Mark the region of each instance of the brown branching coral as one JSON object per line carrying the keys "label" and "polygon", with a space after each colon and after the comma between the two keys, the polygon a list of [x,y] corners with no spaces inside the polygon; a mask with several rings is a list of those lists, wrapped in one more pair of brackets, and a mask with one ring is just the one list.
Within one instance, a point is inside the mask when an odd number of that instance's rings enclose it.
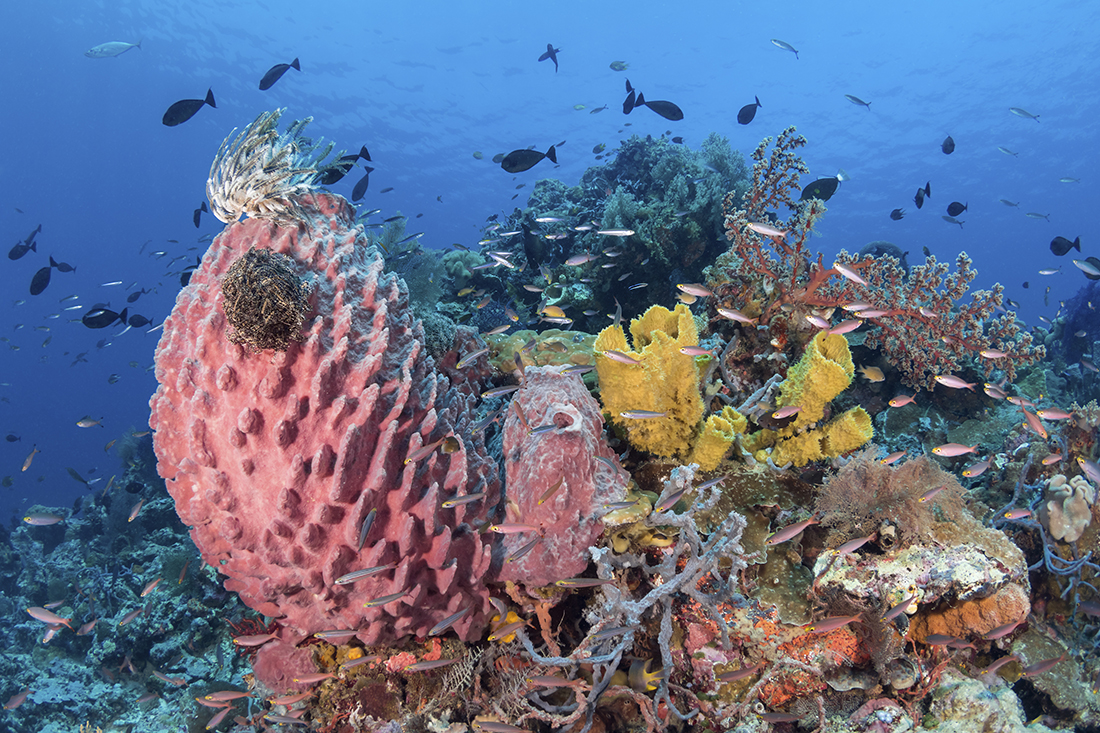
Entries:
{"label": "brown branching coral", "polygon": [[[992,318],[1004,301],[1002,285],[972,293],[969,303],[964,301],[977,274],[965,252],[958,255],[955,272],[931,256],[923,264],[905,270],[897,259],[889,256],[862,258],[842,250],[832,268],[824,266],[821,254],[810,251],[808,237],[826,209],[819,199],[795,200],[799,175],[807,170],[794,151],[806,143],[791,127],[780,135],[768,156],[768,138],[754,152],[753,188],[742,200],[727,195],[725,222],[731,248],[709,269],[709,283],[728,305],[756,316],[760,325],[768,326],[775,343],[788,344],[790,331],[807,329],[804,316],[860,301],[868,304],[862,311],[868,325],[866,344],[883,352],[900,371],[905,382],[914,389],[932,389],[935,375],[950,374],[974,364],[988,376],[998,368],[1013,380],[1020,366],[1032,364],[1045,356],[1045,347],[1033,344],[1031,335],[1022,331],[1011,312]],[[764,236],[749,226],[753,222],[767,222],[786,236]],[[767,211],[783,206],[792,212],[788,220],[766,221]],[[864,285],[843,276],[836,265],[846,265],[868,284]]]}
{"label": "brown branching coral", "polygon": [[284,352],[291,342],[301,340],[300,330],[309,309],[308,302],[309,287],[296,274],[292,260],[285,255],[267,250],[251,249],[231,265],[222,281],[222,292],[226,317],[231,327],[228,337],[231,342],[244,345],[256,351],[271,349]]}
{"label": "brown branching coral", "polygon": [[[843,467],[826,481],[816,501],[816,511],[821,514],[821,526],[832,529],[828,544],[834,545],[879,531],[879,546],[906,546],[931,538],[933,525],[948,516],[960,516],[965,509],[964,491],[954,476],[944,471],[927,456],[908,461],[898,467],[884,465],[877,457],[877,450],[872,448],[858,453]],[[931,500],[920,501],[922,496],[940,486],[945,487]]]}

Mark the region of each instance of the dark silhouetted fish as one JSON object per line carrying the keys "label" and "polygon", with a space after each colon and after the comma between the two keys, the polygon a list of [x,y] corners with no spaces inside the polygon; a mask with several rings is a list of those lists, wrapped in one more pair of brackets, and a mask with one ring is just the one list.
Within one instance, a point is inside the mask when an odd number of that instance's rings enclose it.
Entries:
{"label": "dark silhouetted fish", "polygon": [[547,49],[538,59],[539,62],[549,59],[553,61],[556,73],[558,70],[558,66],[557,53],[559,53],[561,49],[555,49],[552,44],[548,43],[547,45]]}
{"label": "dark silhouetted fish", "polygon": [[949,134],[941,144],[941,149],[944,154],[951,154],[955,149],[955,143],[952,137]]}
{"label": "dark silhouetted fish", "polygon": [[23,242],[20,242],[13,246],[13,247],[9,252],[7,257],[11,260],[17,260],[26,255],[28,251],[37,251],[36,247],[36,243],[32,242],[29,245]]}
{"label": "dark silhouetted fish", "polygon": [[195,227],[198,228],[200,224],[201,213],[210,211],[207,207],[206,201],[205,200],[201,202],[200,207],[194,210],[193,215],[193,222]]}
{"label": "dark silhouetted fish", "polygon": [[947,212],[949,216],[955,217],[968,209],[968,204],[964,204],[956,201],[951,203],[947,208]]}
{"label": "dark silhouetted fish", "polygon": [[919,210],[923,205],[925,198],[930,196],[930,182],[927,182],[925,188],[918,188],[918,189],[914,197],[914,203]]}
{"label": "dark silhouetted fish", "polygon": [[127,297],[127,302],[132,303],[136,302],[142,295],[147,293],[151,291],[149,291],[143,288],[141,290],[130,293]]}
{"label": "dark silhouetted fish", "polygon": [[138,328],[147,325],[151,323],[150,319],[140,314],[133,314],[126,321],[130,327]]}
{"label": "dark silhouetted fish", "polygon": [[755,102],[744,106],[740,109],[737,115],[738,124],[747,125],[754,119],[757,109],[762,106],[759,101],[758,96],[754,96]]}
{"label": "dark silhouetted fish", "polygon": [[545,154],[532,149],[522,149],[514,150],[506,155],[501,162],[501,168],[510,173],[516,173],[526,171],[545,158],[549,158],[552,162],[557,163],[555,146],[551,146]]}
{"label": "dark silhouetted fish", "polygon": [[259,90],[266,90],[272,87],[284,74],[290,68],[300,71],[299,59],[295,58],[290,64],[285,63],[277,64],[266,72],[259,83]]}
{"label": "dark silhouetted fish", "polygon": [[49,265],[38,270],[32,278],[29,291],[31,295],[37,295],[41,293],[46,289],[50,282],[52,268],[58,266],[51,256]]}
{"label": "dark silhouetted fish", "polygon": [[841,182],[849,178],[844,171],[839,171],[837,175],[833,177],[827,177],[818,179],[807,186],[803,190],[800,197],[801,200],[808,200],[812,198],[816,198],[822,201],[828,201],[836,192]]}
{"label": "dark silhouetted fish", "polygon": [[1074,264],[1078,266],[1082,270],[1085,277],[1091,280],[1100,280],[1100,275],[1092,274],[1095,272],[1100,272],[1100,259],[1094,256],[1083,259],[1090,267],[1087,269],[1078,265],[1078,260],[1074,260]]}
{"label": "dark silhouetted fish", "polygon": [[52,266],[57,268],[60,272],[67,273],[72,272],[76,273],[76,267],[72,266],[65,262],[55,262],[51,255],[50,261]]}
{"label": "dark silhouetted fish", "polygon": [[492,159],[492,162],[498,164],[502,161],[504,157],[504,153],[499,153],[495,155],[494,155]]}
{"label": "dark silhouetted fish", "polygon": [[683,137],[679,136],[678,136],[671,138],[671,142],[672,142],[676,144],[682,144],[683,142]]}
{"label": "dark silhouetted fish", "polygon": [[100,329],[105,328],[117,322],[127,323],[127,308],[120,313],[112,311],[103,304],[96,304],[87,312],[83,315],[81,320],[84,325],[91,329]]}
{"label": "dark silhouetted fish", "polygon": [[6,434],[5,439],[9,442],[16,442],[21,440],[20,436],[13,434]]}
{"label": "dark silhouetted fish", "polygon": [[366,173],[361,180],[357,182],[352,192],[352,202],[360,200],[368,189],[369,181],[369,175],[374,169],[373,167],[365,166]]}
{"label": "dark silhouetted fish", "polygon": [[390,192],[394,190],[394,187],[385,187],[379,191],[380,194],[384,194]]}
{"label": "dark silhouetted fish", "polygon": [[192,118],[205,104],[216,108],[214,97],[212,93],[212,89],[208,89],[205,99],[187,99],[178,101],[172,104],[163,115],[162,122],[165,126],[177,126]]}
{"label": "dark silhouetted fish", "polygon": [[623,110],[624,114],[629,114],[636,107],[636,98],[635,91],[627,78],[625,81],[627,96],[623,104]]}
{"label": "dark silhouetted fish", "polygon": [[904,210],[900,208],[896,208],[890,212],[890,219],[897,221],[901,220],[905,214]]}
{"label": "dark silhouetted fish", "polygon": [[1079,235],[1075,240],[1071,241],[1061,236],[1057,236],[1050,242],[1050,248],[1053,254],[1057,256],[1064,256],[1072,249],[1076,248],[1079,253],[1081,251]]}
{"label": "dark silhouetted fish", "polygon": [[644,105],[662,117],[671,121],[678,121],[684,119],[684,113],[677,105],[670,101],[660,100],[650,102],[644,101],[644,94],[638,94],[636,106],[640,106]]}

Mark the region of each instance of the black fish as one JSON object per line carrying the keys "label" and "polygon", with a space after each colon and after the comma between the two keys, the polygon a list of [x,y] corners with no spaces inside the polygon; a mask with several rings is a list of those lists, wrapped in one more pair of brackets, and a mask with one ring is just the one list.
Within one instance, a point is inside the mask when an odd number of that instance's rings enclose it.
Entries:
{"label": "black fish", "polygon": [[180,283],[181,287],[185,287],[188,285],[193,271],[189,270],[180,273]]}
{"label": "black fish", "polygon": [[754,119],[757,108],[761,107],[758,97],[754,95],[755,103],[746,105],[741,108],[737,115],[737,122],[743,125],[747,125]]}
{"label": "black fish", "polygon": [[931,252],[927,246],[922,246],[922,252],[927,257],[925,258],[933,256]]}
{"label": "black fish", "polygon": [[334,163],[332,167],[326,169],[315,178],[316,182],[321,185],[332,185],[343,179],[352,168],[358,158],[357,154],[348,156],[343,156]]}
{"label": "black fish", "polygon": [[552,44],[548,43],[546,52],[543,53],[538,59],[539,62],[549,59],[553,61],[556,73],[558,70],[558,65],[557,54],[562,49],[555,49]]}
{"label": "black fish", "polygon": [[200,207],[194,210],[193,215],[193,222],[195,227],[198,228],[200,224],[201,213],[210,211],[207,207],[205,200],[201,202]]}
{"label": "black fish", "polygon": [[682,144],[683,142],[683,137],[679,136],[678,136],[671,138],[671,142],[672,142],[676,144]]}
{"label": "black fish", "polygon": [[132,303],[136,302],[140,297],[142,295],[150,292],[143,288],[141,290],[130,293],[127,297],[127,302]]}
{"label": "black fish", "polygon": [[625,87],[627,92],[627,96],[623,104],[623,110],[624,114],[629,114],[637,106],[636,101],[636,93],[628,78],[625,81]]}
{"label": "black fish", "polygon": [[840,183],[840,179],[836,177],[829,177],[819,179],[805,187],[802,192],[800,198],[802,200],[808,200],[812,198],[816,198],[822,201],[828,201],[835,193]]}
{"label": "black fish", "polygon": [[968,204],[963,204],[959,202],[953,202],[948,206],[947,211],[948,215],[953,217],[957,216],[968,209]]}
{"label": "black fish", "polygon": [[21,440],[21,437],[14,434],[8,434],[5,439],[9,442],[16,442]]}
{"label": "black fish", "polygon": [[279,80],[288,69],[292,68],[301,71],[298,58],[296,58],[289,64],[284,63],[275,65],[265,73],[259,84],[259,90],[267,90]]}
{"label": "black fish", "polygon": [[1071,241],[1061,236],[1057,236],[1050,242],[1050,248],[1053,254],[1057,256],[1063,256],[1072,249],[1076,248],[1078,252],[1081,252],[1079,235],[1075,240]]}
{"label": "black fish", "polygon": [[38,233],[40,233],[42,229],[42,225],[40,223],[28,236],[28,237],[23,240],[25,244],[29,245],[33,244]]}
{"label": "black fish", "polygon": [[91,329],[100,329],[105,328],[117,322],[127,323],[127,309],[124,309],[120,314],[108,309],[101,304],[97,304],[82,316],[82,323],[87,327]]}
{"label": "black fish", "polygon": [[669,101],[659,100],[650,102],[644,101],[644,94],[639,94],[635,106],[640,106],[644,105],[662,117],[671,121],[678,121],[684,119],[684,113],[677,105]]}
{"label": "black fish", "polygon": [[896,208],[890,212],[890,218],[895,221],[901,220],[904,216],[904,210],[900,208]]}
{"label": "black fish", "polygon": [[138,328],[147,325],[151,323],[150,319],[140,314],[134,314],[126,321],[130,327]]}
{"label": "black fish", "polygon": [[217,108],[212,92],[209,88],[204,100],[192,99],[181,100],[172,104],[163,115],[162,122],[165,126],[177,126],[192,118],[205,104]]}
{"label": "black fish", "polygon": [[23,257],[29,251],[33,251],[37,252],[36,243],[27,244],[22,242],[16,244],[9,252],[7,257],[11,260],[17,260]]}
{"label": "black fish", "polygon": [[76,267],[72,266],[64,261],[59,263],[54,261],[51,256],[51,265],[57,268],[61,272],[67,273],[70,272],[76,272]]}
{"label": "black fish", "polygon": [[365,166],[366,171],[365,174],[361,180],[357,182],[352,192],[352,202],[357,201],[361,199],[367,190],[369,183],[369,173],[375,169],[369,166]]}
{"label": "black fish", "polygon": [[919,210],[922,206],[926,197],[930,197],[930,182],[927,182],[925,187],[923,189],[919,188],[914,198],[914,202]]}
{"label": "black fish", "polygon": [[516,173],[525,171],[531,168],[545,158],[549,158],[553,163],[557,163],[555,146],[551,146],[545,154],[541,153],[536,150],[522,149],[514,150],[506,155],[501,162],[501,168],[510,173]]}
{"label": "black fish", "polygon": [[38,270],[32,278],[30,285],[30,295],[37,295],[43,292],[50,283],[51,271],[51,266],[47,266]]}
{"label": "black fish", "polygon": [[950,155],[955,149],[955,143],[952,137],[949,134],[942,143],[941,145],[942,153]]}
{"label": "black fish", "polygon": [[1029,281],[1025,281],[1021,284],[1024,289],[1028,289],[1029,287]]}

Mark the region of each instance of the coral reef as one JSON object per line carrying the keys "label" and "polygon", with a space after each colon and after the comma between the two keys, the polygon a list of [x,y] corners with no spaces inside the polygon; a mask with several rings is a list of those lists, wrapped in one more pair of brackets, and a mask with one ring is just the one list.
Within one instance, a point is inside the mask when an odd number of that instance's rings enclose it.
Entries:
{"label": "coral reef", "polygon": [[[234,224],[217,238],[168,318],[157,351],[156,372],[160,385],[151,403],[159,470],[205,561],[227,576],[225,586],[262,614],[279,617],[287,631],[299,637],[329,628],[353,628],[366,644],[423,633],[462,607],[471,611],[453,627],[465,639],[480,635],[488,603],[483,579],[490,571],[490,548],[468,523],[482,518],[500,497],[496,466],[487,458],[481,436],[469,430],[476,383],[454,383],[435,373],[432,360],[424,354],[423,331],[409,312],[405,287],[397,277],[383,273],[379,251],[365,246],[351,207],[338,197],[317,193],[296,199],[292,208],[302,216],[298,226],[277,228],[260,219]],[[225,339],[219,283],[238,253],[254,247],[287,255],[299,278],[313,286],[305,340],[274,356],[250,353]],[[439,503],[462,493],[484,493],[482,500],[441,513]],[[353,583],[336,583],[343,575],[379,565],[392,568]],[[420,450],[449,436],[454,438],[454,452]]]}
{"label": "coral reef", "polygon": [[[965,367],[976,366],[988,376],[998,369],[1014,380],[1018,369],[1044,357],[1045,347],[1033,345],[1032,334],[1023,332],[1012,313],[993,318],[994,311],[1004,303],[1003,286],[973,292],[970,302],[963,302],[976,275],[965,252],[958,255],[955,273],[930,255],[923,264],[906,269],[891,255],[863,258],[840,251],[832,268],[824,266],[821,254],[810,250],[807,239],[826,210],[820,199],[795,200],[799,177],[808,171],[795,152],[806,143],[791,127],[781,133],[768,156],[769,137],[754,151],[753,186],[746,196],[726,196],[726,231],[732,247],[708,269],[708,283],[728,306],[756,315],[781,347],[805,328],[805,318],[817,309],[832,309],[859,301],[865,304],[862,315],[868,325],[866,345],[881,349],[911,388],[932,390],[935,375],[954,373]],[[792,213],[787,220],[769,221],[767,213],[783,207]],[[985,360],[978,355],[985,350],[1001,350],[1005,356]],[[763,235],[755,230],[763,221],[781,234]],[[838,264],[865,282],[859,283],[841,273]]]}

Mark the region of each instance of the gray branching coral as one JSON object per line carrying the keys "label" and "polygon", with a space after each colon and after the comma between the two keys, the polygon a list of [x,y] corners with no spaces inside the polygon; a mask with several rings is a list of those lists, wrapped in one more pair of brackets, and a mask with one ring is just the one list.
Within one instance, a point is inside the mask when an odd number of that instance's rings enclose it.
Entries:
{"label": "gray branching coral", "polygon": [[296,223],[300,218],[293,198],[316,188],[319,177],[339,164],[335,161],[328,164],[321,163],[332,151],[334,143],[313,142],[301,134],[313,117],[295,121],[281,134],[276,130],[283,109],[263,113],[234,139],[235,129],[222,143],[213,162],[207,182],[207,192],[212,214],[225,223],[234,223],[243,215],[271,220],[282,226]]}

